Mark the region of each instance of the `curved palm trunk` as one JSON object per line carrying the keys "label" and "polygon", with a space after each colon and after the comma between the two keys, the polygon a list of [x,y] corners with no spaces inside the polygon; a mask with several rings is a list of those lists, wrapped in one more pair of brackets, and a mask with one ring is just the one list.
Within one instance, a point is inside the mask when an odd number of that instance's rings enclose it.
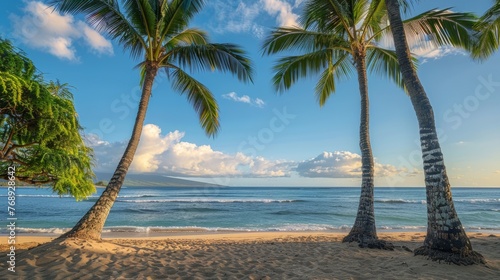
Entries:
{"label": "curved palm trunk", "polygon": [[109,183],[97,201],[92,207],[70,231],[58,238],[65,238],[72,237],[76,238],[96,240],[100,239],[105,222],[123,184],[126,175],[139,143],[151,93],[154,80],[157,73],[157,67],[149,64],[147,68],[143,85],[142,94],[132,134],[126,149]]}
{"label": "curved palm trunk", "polygon": [[362,175],[361,194],[356,219],[354,224],[349,234],[343,238],[343,242],[358,242],[361,247],[377,248],[390,249],[392,245],[388,244],[378,239],[376,231],[374,208],[374,163],[369,133],[369,103],[366,64],[366,54],[362,51],[358,51],[354,56],[358,77],[359,87],[361,99],[360,138],[360,145],[362,161]]}
{"label": "curved palm trunk", "polygon": [[471,244],[462,226],[454,207],[449,180],[447,176],[442,153],[440,147],[435,126],[434,114],[430,102],[411,62],[410,53],[406,40],[400,13],[398,0],[386,0],[386,3],[397,54],[404,81],[417,116],[420,130],[420,139],[422,152],[426,189],[428,224],[426,238],[424,242],[424,246],[415,250],[415,255],[426,255],[435,260],[442,260],[459,264],[466,264],[485,263],[484,257],[473,251]]}

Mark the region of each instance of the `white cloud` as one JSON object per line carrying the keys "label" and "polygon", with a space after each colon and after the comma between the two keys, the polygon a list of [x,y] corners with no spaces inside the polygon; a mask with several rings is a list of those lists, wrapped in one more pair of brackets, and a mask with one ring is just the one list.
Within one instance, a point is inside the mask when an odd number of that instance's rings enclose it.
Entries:
{"label": "white cloud", "polygon": [[271,16],[274,20],[273,26],[278,25],[298,25],[297,21],[298,16],[293,10],[299,7],[303,0],[288,1],[282,0],[262,0],[242,1],[216,0],[207,2],[207,8],[215,15],[212,19],[212,22],[209,24],[214,31],[220,33],[250,33],[261,40],[264,36],[266,27],[265,22],[267,17]]}
{"label": "white cloud", "polygon": [[[181,141],[185,134],[178,131],[171,132],[163,136],[159,127],[148,123],[144,128],[139,146],[130,169],[133,172],[151,172],[160,173],[172,176],[197,177],[278,177],[290,176],[289,167],[285,162],[268,160],[261,157],[250,157],[241,153],[229,154],[214,150],[208,145],[200,145]],[[97,161],[97,171],[113,172],[126,146],[125,142],[109,143],[100,139],[95,135],[89,135],[86,142],[93,148]]]}
{"label": "white cloud", "polygon": [[10,15],[13,26],[13,34],[26,45],[46,51],[60,58],[74,61],[78,60],[74,43],[75,40],[82,40],[89,45],[91,50],[99,54],[113,54],[113,49],[111,43],[98,33],[82,21],[76,20],[70,15],[62,15],[45,4],[37,1],[27,2],[23,16]]}
{"label": "white cloud", "polygon": [[295,0],[295,2],[293,6],[294,8],[298,8],[305,0]]}
{"label": "white cloud", "polygon": [[251,105],[262,108],[265,104],[265,102],[261,99],[259,98],[253,99],[247,95],[239,96],[234,92],[232,92],[222,95],[223,98],[237,102],[245,103]]}
{"label": "white cloud", "polygon": [[83,22],[79,21],[78,24],[79,30],[83,31],[83,37],[85,41],[89,44],[91,48],[99,54],[107,54],[112,55],[113,53],[113,49],[112,45],[110,41],[106,39],[95,30]]}
{"label": "white cloud", "polygon": [[297,20],[299,16],[292,11],[292,6],[287,1],[273,0],[261,0],[260,2],[264,5],[264,9],[268,14],[273,16],[277,16],[277,21],[280,26],[298,26]]}
{"label": "white cloud", "polygon": [[266,104],[265,103],[262,99],[258,98],[256,98],[254,102],[256,106],[261,107],[262,107]]}
{"label": "white cloud", "polygon": [[[131,172],[152,172],[170,176],[189,177],[213,177],[218,178],[222,177],[239,178],[272,178],[289,177],[296,173],[301,177],[310,178],[361,178],[361,155],[345,151],[325,152],[312,159],[299,162],[271,160],[258,156],[254,157],[248,156],[242,153],[230,154],[215,150],[209,145],[203,145],[182,141],[185,133],[177,131],[163,134],[158,126],[148,123],[144,128],[139,146],[130,169]],[[111,143],[101,140],[95,135],[87,135],[86,141],[94,150],[97,161],[96,171],[113,172],[126,146],[127,142],[117,142]],[[402,178],[412,177],[419,173],[414,170],[410,172],[404,168],[398,168],[394,166],[375,163],[375,177]]]}
{"label": "white cloud", "polygon": [[[325,152],[312,159],[298,163],[296,170],[300,176],[316,178],[316,177],[329,178],[361,178],[361,156],[357,154],[346,151],[337,151],[333,152]],[[380,177],[388,177],[397,175],[401,173],[405,171],[394,166],[390,165],[384,165],[379,163],[375,163],[375,176]]]}
{"label": "white cloud", "polygon": [[466,53],[462,50],[455,48],[451,46],[436,46],[432,44],[429,44],[424,46],[414,45],[410,47],[412,53],[420,59],[424,63],[430,60],[436,60],[449,55],[466,55]]}
{"label": "white cloud", "polygon": [[211,28],[218,33],[251,33],[258,38],[263,38],[264,34],[264,28],[256,22],[256,19],[261,12],[258,3],[248,3],[248,1],[235,1],[217,0],[207,2],[207,8],[211,8],[214,15]]}
{"label": "white cloud", "polygon": [[184,133],[177,131],[171,132],[164,136],[161,135],[161,130],[158,126],[151,124],[146,124],[143,128],[140,144],[137,150],[130,168],[137,172],[152,172],[157,171],[161,162],[158,157],[160,155],[167,150],[173,145],[178,142],[184,137]]}

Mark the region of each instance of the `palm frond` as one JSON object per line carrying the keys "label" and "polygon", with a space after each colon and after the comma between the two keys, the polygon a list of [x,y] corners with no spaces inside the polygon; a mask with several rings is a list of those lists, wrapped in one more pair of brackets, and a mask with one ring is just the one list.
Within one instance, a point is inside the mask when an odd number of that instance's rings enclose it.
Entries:
{"label": "palm frond", "polygon": [[133,25],[144,37],[149,38],[154,38],[155,29],[156,17],[156,12],[152,6],[150,2],[155,2],[157,1],[139,0],[132,1],[124,1],[125,12],[128,18]]}
{"label": "palm frond", "polygon": [[232,44],[217,44],[213,43],[211,44],[180,46],[173,49],[169,55],[169,63],[176,64],[183,68],[187,67],[191,69],[191,71],[204,70],[218,70],[224,72],[229,72],[235,75],[239,80],[247,82],[252,80],[253,71],[250,60],[239,46]]}
{"label": "palm frond", "polygon": [[183,95],[187,95],[187,98],[199,116],[199,120],[202,127],[207,135],[212,137],[216,135],[220,127],[219,120],[219,112],[216,100],[208,88],[179,68],[175,68],[170,75],[173,89],[179,92]]}
{"label": "palm frond", "polygon": [[349,60],[350,54],[346,53],[340,57],[334,64],[330,62],[321,75],[315,88],[315,94],[320,106],[324,106],[324,105],[331,94],[335,92],[336,88],[335,86],[337,81],[345,78],[349,78],[352,74],[353,69],[353,65],[350,59]]}
{"label": "palm frond", "polygon": [[297,27],[284,27],[282,28],[278,28],[271,33],[264,41],[262,49],[263,49],[263,53],[268,55],[273,54],[287,50],[295,50],[309,52],[324,48],[340,48],[348,51],[350,48],[349,44],[342,38],[337,36],[336,34],[312,31]]}
{"label": "palm frond", "polygon": [[412,43],[420,45],[442,46],[447,45],[468,50],[472,50],[474,40],[473,39],[474,30],[473,28],[477,21],[477,17],[471,13],[457,13],[453,12],[448,9],[442,10],[431,10],[404,21],[405,32]]}
{"label": "palm frond", "polygon": [[[387,17],[387,13],[384,0],[374,0],[371,1],[365,18],[361,27],[362,31],[361,38],[367,38],[374,34],[380,34],[382,29],[388,25],[387,20],[383,22]],[[373,38],[376,40],[380,37],[376,36]]]}
{"label": "palm frond", "polygon": [[500,46],[500,0],[497,0],[491,8],[487,10],[483,16],[479,20],[475,27],[478,32],[478,39],[472,54],[474,58],[480,59],[484,59],[492,55]]}
{"label": "palm frond", "polygon": [[298,56],[290,56],[279,59],[277,63],[273,68],[275,72],[272,80],[276,90],[280,93],[288,89],[300,78],[304,78],[318,73],[323,69],[328,66],[329,61],[332,61],[332,50],[320,50],[317,51]]}
{"label": "palm frond", "polygon": [[346,33],[348,37],[352,38],[356,37],[353,34],[351,29],[352,25],[352,15],[351,17],[352,9],[352,1],[342,0],[311,0],[306,2],[303,14],[300,19],[300,23],[307,29],[311,28],[323,31],[328,31],[334,33],[338,33],[340,36]]}
{"label": "palm frond", "polygon": [[97,31],[105,33],[112,39],[118,39],[119,43],[122,44],[125,49],[130,50],[131,56],[135,58],[140,57],[147,45],[140,33],[127,19],[121,11],[117,0],[89,0],[85,1],[77,0],[51,0],[49,3],[63,13],[71,13],[75,14],[82,13],[86,15],[87,20]]}
{"label": "palm frond", "polygon": [[[371,73],[375,73],[380,75],[385,76],[394,82],[398,86],[406,91],[397,57],[395,50],[390,50],[378,47],[372,47],[368,49],[367,58],[366,56],[368,69]],[[418,66],[418,60],[413,56],[413,64],[416,69]]]}
{"label": "palm frond", "polygon": [[356,26],[367,17],[370,11],[369,9],[371,6],[370,0],[355,0],[357,1],[352,1],[351,7],[352,9],[351,14],[352,26]]}
{"label": "palm frond", "polygon": [[205,31],[199,29],[193,28],[188,28],[175,35],[170,39],[165,47],[168,50],[172,49],[175,46],[180,45],[184,45],[184,46],[193,44],[200,45],[207,44],[209,41],[208,37]]}
{"label": "palm frond", "polygon": [[166,0],[160,0],[163,2],[161,14],[163,15],[161,22],[161,26],[157,29],[161,31],[160,32],[159,39],[163,41],[168,34],[174,34],[178,33],[187,27],[190,20],[201,10],[203,6],[205,1],[201,0],[174,0],[170,1]]}

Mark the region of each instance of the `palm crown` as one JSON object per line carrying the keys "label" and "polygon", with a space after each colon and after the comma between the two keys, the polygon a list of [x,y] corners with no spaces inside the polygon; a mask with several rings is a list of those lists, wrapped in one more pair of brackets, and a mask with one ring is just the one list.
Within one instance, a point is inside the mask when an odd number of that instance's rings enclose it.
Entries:
{"label": "palm crown", "polygon": [[[266,55],[287,51],[303,52],[302,54],[289,56],[279,59],[274,67],[275,73],[273,80],[276,89],[281,92],[289,88],[300,78],[321,73],[315,91],[319,104],[323,105],[335,88],[336,81],[350,77],[354,69],[353,59],[359,58],[366,59],[368,70],[386,76],[395,82],[399,87],[404,87],[395,51],[384,47],[391,38],[390,29],[384,0],[360,0],[356,1],[338,0],[313,0],[307,1],[301,20],[302,27],[281,27],[276,29],[266,38],[263,48]],[[409,19],[405,21],[405,29],[412,42],[417,44],[434,46],[451,45],[469,50],[472,46],[471,31],[476,19],[474,15],[469,13],[454,13],[448,10],[432,10]]]}
{"label": "palm crown", "polygon": [[194,28],[188,28],[188,24],[195,14],[201,10],[204,0],[142,0],[132,1],[98,0],[85,1],[69,0],[54,0],[53,2],[61,12],[82,13],[87,15],[87,20],[99,31],[118,41],[135,58],[145,58],[139,65],[141,69],[143,80],[149,66],[154,70],[165,69],[174,89],[187,97],[199,115],[200,122],[206,133],[211,136],[215,135],[219,129],[218,106],[214,97],[208,88],[186,72],[186,70],[217,70],[234,73],[241,81],[251,81],[252,69],[249,60],[238,46],[231,44],[220,44],[210,43],[207,35],[204,31]]}

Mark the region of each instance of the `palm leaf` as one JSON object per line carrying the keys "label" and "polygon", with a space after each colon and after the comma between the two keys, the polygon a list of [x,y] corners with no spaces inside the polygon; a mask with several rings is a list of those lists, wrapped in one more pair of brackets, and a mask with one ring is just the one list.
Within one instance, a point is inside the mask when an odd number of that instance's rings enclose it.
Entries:
{"label": "palm leaf", "polygon": [[473,28],[478,18],[473,13],[456,13],[452,12],[448,9],[442,10],[431,10],[404,21],[405,32],[408,36],[410,42],[420,45],[440,46],[447,45],[462,48],[466,50],[471,50],[473,46]]}
{"label": "palm leaf", "polygon": [[193,106],[196,112],[198,113],[201,126],[203,127],[207,135],[214,136],[218,131],[220,126],[219,121],[219,112],[217,103],[214,97],[208,88],[179,68],[175,68],[170,75],[173,89],[183,94],[186,94],[188,100]]}
{"label": "palm leaf", "polygon": [[298,56],[290,56],[279,59],[277,64],[272,68],[276,71],[273,77],[273,83],[277,92],[282,92],[288,89],[300,78],[304,78],[318,73],[323,69],[328,66],[329,61],[332,61],[332,50],[321,50]]}
{"label": "palm leaf", "polygon": [[239,46],[232,44],[217,44],[213,43],[211,44],[180,46],[172,50],[168,57],[168,63],[174,63],[183,68],[187,67],[191,69],[191,71],[204,70],[218,70],[224,72],[229,72],[237,76],[240,81],[252,81],[252,76],[253,70],[249,58],[244,55],[244,51],[239,48]]}
{"label": "palm leaf", "polygon": [[312,28],[320,30],[339,34],[339,35],[347,33],[349,38],[353,38],[355,37],[351,30],[352,22],[351,18],[352,8],[352,1],[342,0],[312,0],[306,2],[304,9],[303,15],[300,19],[301,24],[307,29]]}
{"label": "palm leaf", "polygon": [[270,55],[287,50],[295,50],[308,52],[323,48],[340,48],[349,51],[350,47],[343,38],[331,33],[326,33],[307,30],[297,27],[283,27],[275,30],[266,38],[263,44],[263,48],[264,54]]}
{"label": "palm leaf", "polygon": [[478,32],[478,39],[473,51],[473,57],[475,58],[484,59],[492,55],[500,46],[500,1],[497,0],[493,6],[488,10],[485,13],[479,20],[475,28]]}
{"label": "palm leaf", "polygon": [[[367,65],[370,72],[385,76],[394,82],[398,86],[406,91],[397,57],[395,50],[390,50],[378,47],[371,47],[368,51],[366,59],[367,59]],[[413,64],[416,69],[418,66],[418,60],[413,56]]]}
{"label": "palm leaf", "polygon": [[85,1],[77,0],[51,0],[49,3],[63,13],[82,13],[86,15],[87,20],[97,31],[105,33],[113,39],[118,39],[119,43],[123,45],[124,48],[130,50],[131,56],[136,58],[141,56],[143,52],[147,47],[146,43],[143,39],[140,32],[131,24],[120,10],[118,1],[114,0],[89,0]]}
{"label": "palm leaf", "polygon": [[133,25],[144,37],[149,38],[155,38],[155,23],[157,22],[156,13],[155,9],[152,7],[150,2],[155,2],[157,1],[139,0],[133,0],[129,1],[124,1],[124,5],[127,17]]}
{"label": "palm leaf", "polygon": [[345,53],[334,63],[330,62],[321,75],[319,80],[315,88],[315,94],[320,106],[324,106],[324,105],[331,94],[335,92],[336,88],[336,79],[340,80],[344,78],[348,78],[351,76],[353,69],[353,64],[349,58],[349,54]]}
{"label": "palm leaf", "polygon": [[[374,0],[370,2],[370,6],[368,9],[367,15],[363,22],[361,38],[366,38],[370,37],[374,34],[380,34],[382,29],[387,26],[387,22],[386,17],[387,17],[387,13],[384,0]],[[376,40],[380,37],[376,36],[372,38]]]}
{"label": "palm leaf", "polygon": [[159,31],[159,38],[162,42],[168,34],[174,34],[178,33],[187,27],[189,22],[202,8],[204,4],[204,0],[173,0],[169,2],[166,0],[160,0],[164,3],[161,8],[162,19],[161,24],[158,29]]}

